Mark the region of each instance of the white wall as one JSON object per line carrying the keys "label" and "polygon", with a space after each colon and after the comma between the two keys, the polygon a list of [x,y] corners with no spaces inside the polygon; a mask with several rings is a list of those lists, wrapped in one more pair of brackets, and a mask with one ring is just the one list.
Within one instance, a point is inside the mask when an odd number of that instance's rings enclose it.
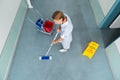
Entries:
{"label": "white wall", "polygon": [[100,4],[102,10],[105,16],[106,16],[109,11],[116,0],[98,0]]}
{"label": "white wall", "polygon": [[112,43],[105,49],[106,51],[107,56],[109,61],[110,66],[114,77],[114,80],[120,80],[120,37],[117,39]]}
{"label": "white wall", "polygon": [[120,36],[115,42],[117,48],[120,55]]}
{"label": "white wall", "polygon": [[[2,54],[0,56],[0,80],[7,80],[7,79],[11,65],[12,65],[12,62],[14,55],[17,44],[20,34],[22,27],[25,17],[27,11],[27,7],[26,0],[19,0],[15,1],[15,0],[10,1],[4,0],[6,1],[2,1],[2,3],[0,3],[2,6],[0,10],[5,12],[0,13],[0,17],[2,17],[1,21],[2,19],[1,24],[4,26],[0,26],[1,27],[0,31],[2,34],[0,35],[0,39],[2,39],[0,47],[4,48],[2,50]],[[6,10],[7,9],[9,10]]]}
{"label": "white wall", "polygon": [[0,55],[7,39],[9,32],[13,23],[15,17],[20,4],[21,0],[0,0]]}
{"label": "white wall", "polygon": [[120,14],[114,21],[111,25],[110,28],[120,28]]}

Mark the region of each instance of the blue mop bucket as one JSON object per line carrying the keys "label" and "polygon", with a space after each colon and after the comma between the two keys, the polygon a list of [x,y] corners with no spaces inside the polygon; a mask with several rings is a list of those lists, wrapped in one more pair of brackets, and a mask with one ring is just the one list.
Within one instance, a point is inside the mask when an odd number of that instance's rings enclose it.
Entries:
{"label": "blue mop bucket", "polygon": [[44,21],[42,19],[38,19],[35,24],[36,24],[38,29],[41,30],[43,30],[43,25]]}

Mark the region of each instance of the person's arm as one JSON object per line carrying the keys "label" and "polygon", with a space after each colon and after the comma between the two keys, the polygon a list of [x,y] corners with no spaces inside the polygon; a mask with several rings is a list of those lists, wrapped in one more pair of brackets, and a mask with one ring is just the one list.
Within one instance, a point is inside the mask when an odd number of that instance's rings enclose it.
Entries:
{"label": "person's arm", "polygon": [[61,26],[59,26],[57,30],[57,32],[58,34],[61,30]]}
{"label": "person's arm", "polygon": [[59,38],[55,40],[53,40],[52,44],[56,44],[60,42],[62,42],[63,38],[59,37],[61,38]]}

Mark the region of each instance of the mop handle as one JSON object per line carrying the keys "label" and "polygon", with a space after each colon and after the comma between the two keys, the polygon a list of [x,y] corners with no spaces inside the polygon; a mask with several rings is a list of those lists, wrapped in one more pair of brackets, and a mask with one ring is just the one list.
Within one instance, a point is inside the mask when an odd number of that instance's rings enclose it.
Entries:
{"label": "mop handle", "polygon": [[[53,45],[52,42],[46,54],[46,56],[47,56],[50,50]],[[58,34],[57,32],[53,40],[55,40]]]}
{"label": "mop handle", "polygon": [[36,9],[35,10],[35,11],[38,15],[39,13],[39,15],[43,21],[45,19],[47,18],[44,18],[40,12]]}

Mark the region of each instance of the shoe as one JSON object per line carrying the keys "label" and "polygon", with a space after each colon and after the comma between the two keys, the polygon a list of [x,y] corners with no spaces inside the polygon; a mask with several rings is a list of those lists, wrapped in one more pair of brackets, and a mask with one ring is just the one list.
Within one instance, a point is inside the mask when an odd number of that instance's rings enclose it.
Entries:
{"label": "shoe", "polygon": [[61,49],[58,51],[63,52],[67,52],[67,49]]}

